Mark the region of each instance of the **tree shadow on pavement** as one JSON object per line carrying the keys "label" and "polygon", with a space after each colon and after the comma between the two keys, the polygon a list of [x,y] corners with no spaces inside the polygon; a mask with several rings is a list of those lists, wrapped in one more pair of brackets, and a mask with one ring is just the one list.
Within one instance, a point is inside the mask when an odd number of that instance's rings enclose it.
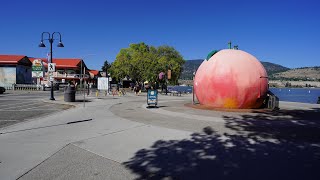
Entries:
{"label": "tree shadow on pavement", "polygon": [[158,141],[149,148],[140,150],[128,161],[123,164],[140,177],[136,179],[247,179],[311,179],[320,179],[320,126],[319,109],[315,109],[308,111],[295,110],[272,112],[261,112],[243,115],[237,118],[235,117],[223,116],[226,122],[225,126],[230,129],[234,130],[234,133],[219,134],[210,127],[205,127],[202,133],[193,133],[190,139],[163,141]]}

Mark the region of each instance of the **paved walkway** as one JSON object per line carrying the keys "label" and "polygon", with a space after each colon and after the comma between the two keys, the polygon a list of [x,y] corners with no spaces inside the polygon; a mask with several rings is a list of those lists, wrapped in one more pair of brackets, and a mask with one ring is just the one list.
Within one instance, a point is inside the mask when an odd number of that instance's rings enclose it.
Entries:
{"label": "paved walkway", "polygon": [[[184,95],[180,97],[159,95],[159,108],[146,108],[146,94],[137,96],[129,93],[122,97],[102,96],[98,98],[94,97],[88,97],[89,101],[84,107],[82,103],[75,103],[77,107],[54,115],[32,120],[6,128],[1,130],[0,141],[0,179],[149,179],[264,179],[319,179],[318,169],[320,165],[320,125],[319,120],[320,106],[300,103],[280,103],[281,110],[277,112],[270,111],[249,113],[213,111],[193,109],[184,105],[191,102],[191,95]],[[54,103],[64,103],[59,99]]]}

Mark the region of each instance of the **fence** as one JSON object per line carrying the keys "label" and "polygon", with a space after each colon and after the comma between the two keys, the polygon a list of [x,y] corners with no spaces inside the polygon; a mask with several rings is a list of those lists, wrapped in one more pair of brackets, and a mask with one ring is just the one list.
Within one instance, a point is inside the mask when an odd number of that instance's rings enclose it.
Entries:
{"label": "fence", "polygon": [[[3,87],[7,90],[20,91],[42,91],[49,90],[52,88],[48,87],[43,86],[45,85],[29,84],[15,84],[11,85],[0,85]],[[78,86],[76,90],[77,94],[82,94],[84,93],[89,94],[93,89],[97,89],[95,88],[90,88],[88,91],[88,87],[86,87],[83,85],[82,87]],[[64,90],[67,85],[63,84],[57,84],[53,86],[54,91],[55,90],[64,91]]]}
{"label": "fence", "polygon": [[7,90],[13,90],[13,85],[10,86],[6,85],[0,85],[3,87]]}
{"label": "fence", "polygon": [[10,86],[8,85],[4,85],[3,87],[7,90],[14,90],[14,91],[16,90],[21,91],[19,90],[24,91],[24,90],[31,91],[38,91],[43,90],[43,86],[42,85],[30,84],[14,84]]}

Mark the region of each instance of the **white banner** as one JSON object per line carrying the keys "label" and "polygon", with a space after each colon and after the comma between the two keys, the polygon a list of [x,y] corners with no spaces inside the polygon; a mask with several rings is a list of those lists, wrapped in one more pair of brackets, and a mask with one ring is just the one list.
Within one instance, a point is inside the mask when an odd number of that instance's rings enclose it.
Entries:
{"label": "white banner", "polygon": [[37,78],[44,77],[44,72],[42,71],[32,71],[32,76],[33,78]]}
{"label": "white banner", "polygon": [[98,80],[98,90],[108,90],[109,84],[108,78],[104,77],[99,77]]}

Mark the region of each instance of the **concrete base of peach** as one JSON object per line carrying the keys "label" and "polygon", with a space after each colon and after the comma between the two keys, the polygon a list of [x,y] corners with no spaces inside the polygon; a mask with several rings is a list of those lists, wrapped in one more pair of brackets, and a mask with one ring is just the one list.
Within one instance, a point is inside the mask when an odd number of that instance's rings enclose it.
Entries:
{"label": "concrete base of peach", "polygon": [[273,110],[264,108],[252,109],[239,109],[223,108],[217,108],[210,106],[198,104],[197,104],[188,103],[184,104],[184,106],[197,109],[206,110],[218,111],[231,112],[245,112],[252,113],[265,112],[269,112]]}

